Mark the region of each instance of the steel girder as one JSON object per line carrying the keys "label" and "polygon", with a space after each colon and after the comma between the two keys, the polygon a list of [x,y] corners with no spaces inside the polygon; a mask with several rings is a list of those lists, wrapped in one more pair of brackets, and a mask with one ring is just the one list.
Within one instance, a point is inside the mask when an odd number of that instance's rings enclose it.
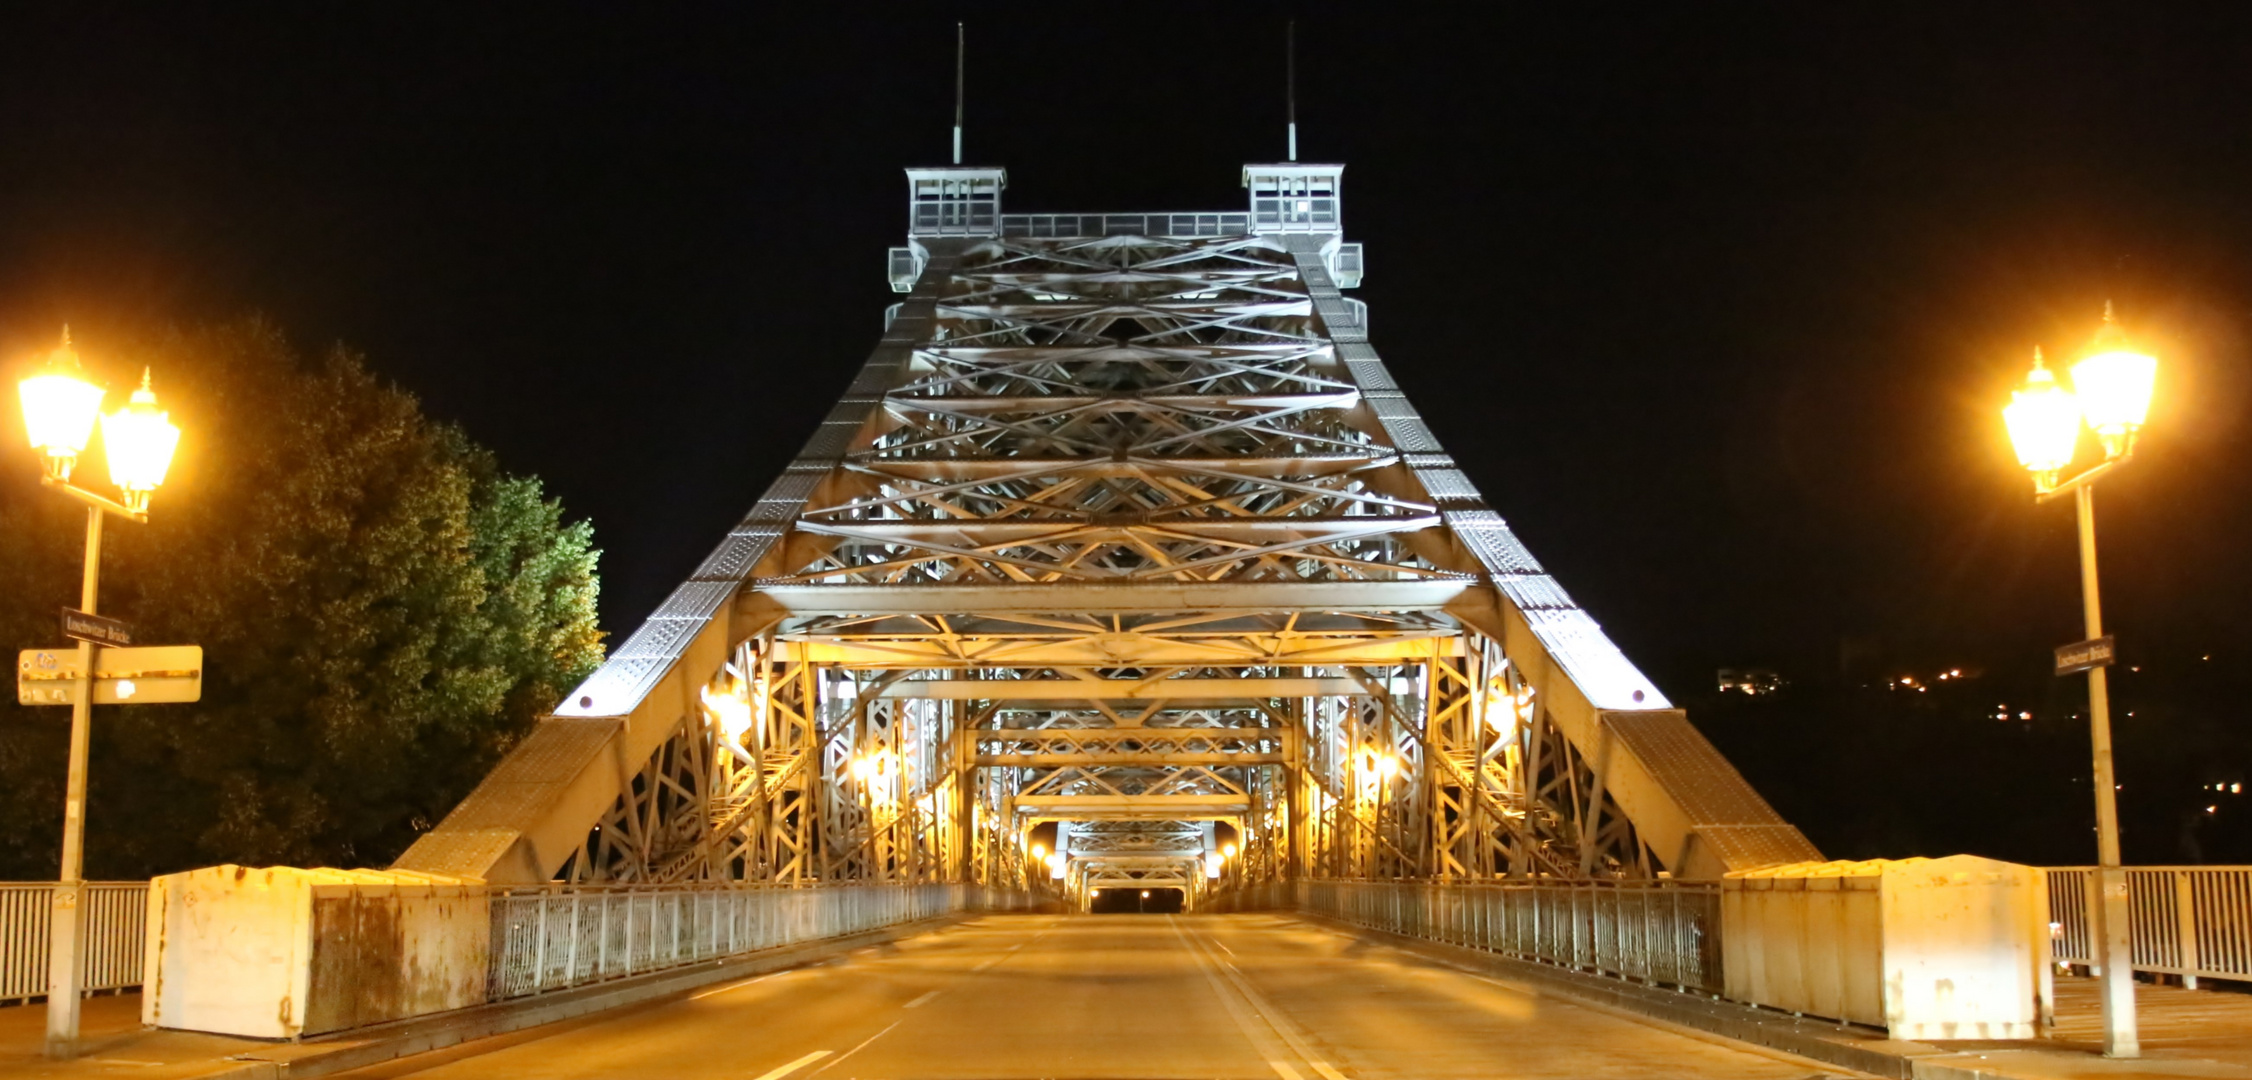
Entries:
{"label": "steel girder", "polygon": [[[1366,309],[1337,292],[1336,166],[1290,166],[1330,171],[1316,211],[1281,203],[1251,214],[1013,215],[923,205],[957,188],[997,200],[996,170],[919,195],[911,247],[893,251],[895,304],[876,352],[802,453],[682,588],[400,866],[511,880],[961,880],[1022,884],[1054,878],[1030,857],[1032,826],[1054,820],[1073,838],[1066,888],[1170,874],[1204,889],[1217,827],[1232,837],[1231,883],[1303,874],[1365,878],[1693,874],[1818,856],[1700,738],[1527,553],[1429,433],[1367,341]],[[1198,851],[1163,847],[1193,831]]]}

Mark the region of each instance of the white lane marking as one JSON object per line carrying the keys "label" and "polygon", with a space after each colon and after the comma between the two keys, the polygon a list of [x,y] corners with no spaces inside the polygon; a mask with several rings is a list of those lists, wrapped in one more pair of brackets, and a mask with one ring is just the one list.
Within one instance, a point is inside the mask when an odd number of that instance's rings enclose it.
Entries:
{"label": "white lane marking", "polygon": [[690,1000],[696,1000],[737,989],[770,979],[784,973],[776,972],[734,982],[716,988],[692,995]]}
{"label": "white lane marking", "polygon": [[809,1076],[817,1076],[840,1063],[883,1036],[898,1026],[902,1021],[896,1021],[841,1055],[828,1062]]}
{"label": "white lane marking", "polygon": [[1283,1012],[1257,992],[1235,964],[1227,960],[1208,957],[1193,947],[1203,940],[1203,935],[1185,934],[1176,923],[1174,929],[1202,960],[1234,987],[1251,1014],[1257,1017],[1300,1059],[1326,1080],[1348,1080],[1342,1074],[1316,1056],[1309,1040]]}
{"label": "white lane marking", "polygon": [[974,973],[979,972],[983,972],[997,962],[997,959],[989,959],[972,967],[970,971]]}
{"label": "white lane marking", "polygon": [[754,1080],[779,1080],[800,1069],[831,1054],[830,1050],[819,1050],[810,1053],[794,1061],[759,1076]]}
{"label": "white lane marking", "polygon": [[1214,937],[1211,942],[1230,954],[1230,956],[1234,956],[1233,950]]}
{"label": "white lane marking", "polygon": [[903,1008],[910,1009],[917,1008],[941,994],[941,990],[932,990],[905,1004]]}
{"label": "white lane marking", "polygon": [[1302,1080],[1301,1075],[1286,1063],[1279,1061],[1271,1061],[1267,1063],[1279,1074],[1282,1080]]}

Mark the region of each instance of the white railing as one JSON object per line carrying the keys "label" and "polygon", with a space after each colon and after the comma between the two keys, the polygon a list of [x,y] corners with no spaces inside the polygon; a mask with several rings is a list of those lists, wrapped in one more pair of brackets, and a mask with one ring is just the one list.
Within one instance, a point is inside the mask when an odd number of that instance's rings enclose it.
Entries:
{"label": "white railing", "polygon": [[708,885],[658,886],[562,886],[495,891],[491,898],[491,942],[488,998],[497,1001],[697,963],[732,955],[838,937],[964,910],[1033,910],[1054,904],[1052,898],[970,885],[848,885],[805,888]]}
{"label": "white railing", "polygon": [[1221,910],[1285,906],[1325,915],[1355,925],[1602,974],[1710,993],[1723,991],[1719,886],[1710,882],[1510,882],[1442,884],[1399,882],[1303,881],[1244,890],[1242,898],[1217,905]]}
{"label": "white railing", "polygon": [[1240,236],[1250,234],[1250,217],[1247,211],[1213,212],[1099,213],[1010,213],[1002,215],[1002,235],[1010,237],[1067,238],[1130,235],[1190,238]]}
{"label": "white railing", "polygon": [[[88,991],[121,989],[141,984],[148,887],[146,882],[88,882],[85,895],[87,932],[83,985]],[[0,882],[0,1004],[46,994],[49,970],[49,927],[55,882]]]}
{"label": "white railing", "polygon": [[[2252,981],[2252,866],[2137,867],[2128,867],[2132,962],[2135,969],[2178,976],[2193,988],[2200,977]],[[2067,867],[2047,869],[2053,960],[2060,962],[2093,967],[2093,867]]]}

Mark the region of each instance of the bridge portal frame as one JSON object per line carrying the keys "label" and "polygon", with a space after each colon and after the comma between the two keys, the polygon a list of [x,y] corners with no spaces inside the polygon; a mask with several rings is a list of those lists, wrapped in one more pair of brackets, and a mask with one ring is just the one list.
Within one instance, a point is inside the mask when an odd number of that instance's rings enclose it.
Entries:
{"label": "bridge portal frame", "polygon": [[[890,258],[895,304],[875,353],[800,455],[696,573],[469,798],[397,865],[497,880],[968,881],[1021,887],[1048,873],[1029,859],[1031,828],[1043,822],[1224,822],[1239,842],[1239,875],[1458,879],[1688,876],[1820,856],[1734,773],[1533,559],[1427,429],[1367,339],[1367,307],[1339,292],[1362,274],[1363,253],[1341,235],[1340,165],[1246,166],[1249,213],[1021,215],[1000,212],[1001,170],[914,171],[910,242]],[[1089,861],[1066,872],[1081,885],[1104,864]]]}

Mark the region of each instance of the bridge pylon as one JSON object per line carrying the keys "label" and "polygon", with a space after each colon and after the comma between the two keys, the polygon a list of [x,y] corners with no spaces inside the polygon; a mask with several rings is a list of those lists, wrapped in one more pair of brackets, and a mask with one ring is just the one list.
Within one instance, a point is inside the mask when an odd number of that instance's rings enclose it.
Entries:
{"label": "bridge pylon", "polygon": [[1049,881],[1072,891],[1225,872],[1235,881],[1286,877],[1467,879],[1697,876],[1821,856],[1760,798],[1523,547],[1409,403],[1370,341],[1368,307],[1342,293],[1362,278],[1362,247],[1343,240],[1340,165],[1246,165],[1244,209],[1169,213],[1006,214],[1003,169],[911,168],[908,243],[889,252],[894,303],[873,354],[805,447],[692,576],[396,867],[494,881]]}

